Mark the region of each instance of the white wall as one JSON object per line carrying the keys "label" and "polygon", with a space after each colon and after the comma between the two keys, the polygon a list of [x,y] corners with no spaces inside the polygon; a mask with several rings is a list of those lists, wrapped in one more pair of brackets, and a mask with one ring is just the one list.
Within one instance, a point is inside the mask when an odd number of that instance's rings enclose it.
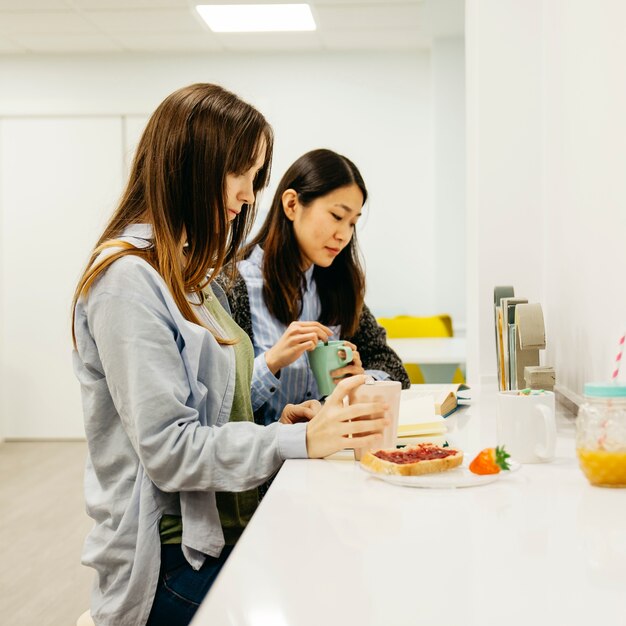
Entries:
{"label": "white wall", "polygon": [[465,136],[465,111],[464,40],[459,38],[445,38],[435,42],[432,49],[432,65],[433,89],[432,104],[434,147],[433,173],[434,177],[434,229],[435,253],[429,262],[435,280],[433,286],[435,306],[431,313],[448,312],[457,326],[465,323],[466,299],[465,287],[466,223]]}
{"label": "white wall", "polygon": [[[546,229],[546,267],[544,291],[552,340],[546,355],[556,367],[562,385],[577,394],[581,394],[584,382],[609,379],[614,366],[618,339],[626,329],[626,291],[624,277],[626,265],[626,81],[624,72],[626,4],[619,0],[602,0],[591,3],[580,0],[543,0],[544,80],[544,142]],[[626,364],[621,367],[621,380],[626,381]]]}
{"label": "white wall", "polygon": [[555,366],[560,390],[576,398],[586,381],[609,379],[617,349],[617,341],[626,326],[626,291],[622,287],[621,274],[626,262],[626,178],[623,173],[626,141],[626,84],[623,78],[623,63],[626,53],[623,25],[626,21],[626,5],[618,0],[602,0],[592,3],[580,0],[468,0],[466,8],[468,161],[468,335],[471,339],[468,369],[473,380],[494,378],[496,370],[492,320],[492,289],[495,284],[514,284],[517,294],[543,304],[548,343],[543,362]]}
{"label": "white wall", "polygon": [[[453,305],[462,324],[463,303],[440,300],[437,257],[442,230],[434,213],[434,170],[446,167],[446,153],[451,160],[450,171],[459,177],[459,161],[448,140],[439,140],[443,149],[433,156],[441,134],[433,130],[439,118],[447,124],[464,116],[462,97],[441,118],[433,115],[433,83],[439,96],[454,90],[453,82],[463,71],[462,45],[447,45],[437,69],[450,75],[433,77],[430,53],[358,53],[274,55],[108,55],[88,57],[4,57],[0,63],[0,117],[3,121],[0,210],[0,235],[4,244],[18,239],[24,221],[47,226],[30,232],[30,248],[38,251],[27,273],[15,272],[19,248],[3,245],[0,261],[2,303],[0,313],[3,371],[20,370],[13,378],[0,377],[1,412],[0,437],[81,436],[83,422],[77,405],[64,407],[65,392],[79,394],[66,360],[70,343],[66,324],[72,286],[101,223],[103,187],[107,193],[105,214],[111,210],[120,191],[128,156],[147,116],[168,93],[190,82],[207,81],[223,84],[260,108],[274,126],[277,135],[272,184],[261,203],[266,207],[278,178],[290,163],[303,152],[316,147],[330,147],[349,156],[360,167],[370,191],[370,201],[359,234],[367,266],[368,303],[376,314],[431,313]],[[55,248],[56,262],[46,274],[47,333],[58,333],[59,342],[45,348],[48,352],[40,373],[31,358],[38,352],[37,339],[27,333],[24,351],[16,336],[38,325],[37,317],[20,317],[20,308],[33,309],[41,303],[35,292],[28,292],[32,272],[59,237],[63,244]],[[41,135],[31,125],[22,148],[23,138],[6,135],[6,129],[23,123],[55,128],[64,120],[81,121],[91,129],[79,145]],[[57,418],[47,420],[38,408],[52,389],[59,390]],[[13,179],[33,186],[31,201],[22,204]],[[97,128],[105,117],[118,126],[100,140]],[[441,210],[459,211],[458,202],[441,199]],[[462,266],[462,250],[454,247],[450,253],[459,257],[453,265]],[[50,195],[41,182],[50,180],[58,184]],[[454,218],[453,237],[460,238],[461,223]],[[20,399],[28,392],[36,399],[23,404]],[[80,189],[73,188],[70,173],[74,172]],[[39,155],[28,165],[26,153]],[[94,188],[94,195],[83,194],[83,188]],[[75,206],[84,211],[76,222]],[[22,172],[18,177],[8,164]],[[47,379],[46,387],[35,380]],[[74,208],[64,212],[64,203]]]}
{"label": "white wall", "polygon": [[468,0],[466,4],[467,180],[467,264],[468,376],[474,382],[495,377],[496,367],[493,315],[493,289],[495,285],[515,285],[516,293],[532,302],[541,301],[543,268],[542,247],[543,238],[541,192],[542,187],[541,150],[541,33],[540,0]]}

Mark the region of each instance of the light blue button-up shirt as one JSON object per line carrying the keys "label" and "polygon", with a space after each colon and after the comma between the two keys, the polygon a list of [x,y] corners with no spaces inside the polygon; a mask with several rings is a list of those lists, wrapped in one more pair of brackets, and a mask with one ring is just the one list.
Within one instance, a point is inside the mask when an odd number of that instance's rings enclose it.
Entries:
{"label": "light blue button-up shirt", "polygon": [[[265,352],[277,343],[286,330],[287,326],[275,318],[268,309],[263,296],[263,276],[262,272],[263,252],[260,246],[256,246],[248,257],[238,263],[238,270],[246,284],[249,298],[255,358],[252,382],[252,404],[255,411],[264,406],[264,423],[269,424],[279,419],[286,404],[303,402],[310,399],[319,399],[320,395],[306,353],[289,365],[282,368],[278,377],[271,372],[265,359]],[[298,321],[319,321],[321,313],[321,304],[313,277],[314,265],[305,272],[305,288],[302,298],[302,309]],[[369,370],[365,372],[381,381],[390,378],[386,373],[378,370]],[[341,326],[328,326],[333,332],[331,340],[339,340],[341,331]]]}
{"label": "light blue button-up shirt", "polygon": [[[184,319],[163,279],[145,260],[129,255],[114,262],[79,301],[75,313],[76,349],[73,366],[81,387],[88,451],[85,475],[86,510],[95,522],[83,550],[83,563],[94,568],[98,575],[92,598],[92,614],[97,624],[104,626],[141,626],[147,622],[159,575],[160,555],[159,520],[164,513],[183,516],[182,548],[188,561],[197,569],[206,555],[217,556],[225,543],[215,499],[215,491],[244,491],[262,483],[277,470],[284,459],[307,457],[305,424],[260,426],[249,422],[229,422],[235,379],[235,356],[232,346],[220,345],[206,328]],[[123,237],[138,248],[150,245],[152,234],[148,225],[131,225]]]}

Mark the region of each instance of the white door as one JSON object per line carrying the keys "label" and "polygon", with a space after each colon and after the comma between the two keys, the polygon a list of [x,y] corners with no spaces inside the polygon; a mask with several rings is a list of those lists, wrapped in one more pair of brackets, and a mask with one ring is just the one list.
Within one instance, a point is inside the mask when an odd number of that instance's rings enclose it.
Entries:
{"label": "white door", "polygon": [[74,288],[90,251],[121,193],[124,173],[122,122],[120,117],[87,117],[83,118],[21,118],[0,120],[0,438],[71,438],[84,436],[79,388],[73,373],[71,356],[70,309]]}

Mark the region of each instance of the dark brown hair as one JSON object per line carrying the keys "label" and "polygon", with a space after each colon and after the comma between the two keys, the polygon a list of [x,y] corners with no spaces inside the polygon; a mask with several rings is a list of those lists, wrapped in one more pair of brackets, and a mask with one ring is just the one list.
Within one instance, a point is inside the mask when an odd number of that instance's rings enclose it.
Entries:
{"label": "dark brown hair", "polygon": [[[358,168],[346,157],[326,149],[317,149],[304,154],[291,165],[278,184],[269,212],[259,232],[245,248],[243,255],[248,256],[257,243],[264,249],[263,272],[263,295],[269,310],[278,320],[287,325],[298,318],[302,309],[302,291],[306,281],[301,267],[302,256],[294,231],[292,222],[286,217],[282,203],[282,195],[288,188],[296,191],[300,202],[304,207],[337,189],[354,184],[362,191],[364,205],[367,199],[367,189]],[[329,267],[315,266],[313,273],[321,303],[321,313],[320,322],[333,325],[340,324],[343,336],[350,337],[356,331],[363,303],[365,287],[364,273],[360,262],[355,230],[349,243],[337,256]]]}
{"label": "dark brown hair", "polygon": [[[183,316],[190,321],[199,323],[187,298],[190,293],[200,294],[201,290],[211,279],[206,276],[212,268],[215,276],[226,262],[234,258],[239,247],[246,238],[255,215],[256,204],[245,205],[233,224],[229,223],[226,205],[226,175],[245,173],[254,164],[264,139],[266,147],[265,161],[254,182],[255,196],[268,182],[273,146],[273,132],[265,118],[254,108],[223,88],[212,84],[195,84],[175,91],[161,103],[149,120],[137,148],[128,183],[119,205],[99,239],[76,289],[73,301],[73,312],[80,296],[87,294],[95,279],[118,258],[130,254],[142,257],[155,268],[163,278]],[[154,241],[150,247],[140,249],[117,239],[129,224],[145,222],[152,224]],[[187,242],[185,266],[181,265],[180,250],[184,236]],[[106,248],[116,248],[112,254],[100,256]],[[217,337],[224,344],[232,341]]]}

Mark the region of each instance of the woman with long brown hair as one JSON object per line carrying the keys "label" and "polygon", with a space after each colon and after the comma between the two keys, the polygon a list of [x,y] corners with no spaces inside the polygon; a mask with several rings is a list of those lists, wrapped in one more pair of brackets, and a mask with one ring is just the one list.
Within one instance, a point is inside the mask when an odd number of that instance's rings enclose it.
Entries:
{"label": "woman with long brown hair", "polygon": [[346,157],[328,149],[317,149],[304,154],[289,167],[279,183],[267,216],[258,233],[245,248],[233,281],[219,279],[226,288],[233,317],[252,339],[255,351],[255,361],[252,388],[252,403],[258,423],[269,424],[279,419],[281,407],[286,403],[301,402],[320,395],[306,355],[320,341],[343,339],[353,352],[353,362],[333,372],[334,379],[366,373],[380,380],[399,380],[405,388],[411,384],[399,358],[386,343],[386,335],[364,302],[365,279],[359,256],[356,227],[368,194],[364,181],[356,165]]}
{"label": "woman with long brown hair", "polygon": [[256,193],[268,182],[274,135],[263,115],[233,94],[213,84],[196,84],[170,94],[152,115],[140,141],[126,190],[118,207],[104,231],[77,286],[73,306],[74,367],[81,386],[88,450],[85,480],[86,509],[95,523],[85,543],[83,563],[96,569],[91,612],[97,626],[187,625],[259,501],[256,487],[268,479],[286,458],[322,457],[343,448],[375,444],[385,423],[382,404],[341,405],[346,394],[364,381],[364,376],[345,382],[322,408],[314,402],[285,408],[278,423],[263,428],[253,423],[250,396],[253,350],[248,338],[227,313],[225,296],[211,278],[234,256],[254,217]]}

